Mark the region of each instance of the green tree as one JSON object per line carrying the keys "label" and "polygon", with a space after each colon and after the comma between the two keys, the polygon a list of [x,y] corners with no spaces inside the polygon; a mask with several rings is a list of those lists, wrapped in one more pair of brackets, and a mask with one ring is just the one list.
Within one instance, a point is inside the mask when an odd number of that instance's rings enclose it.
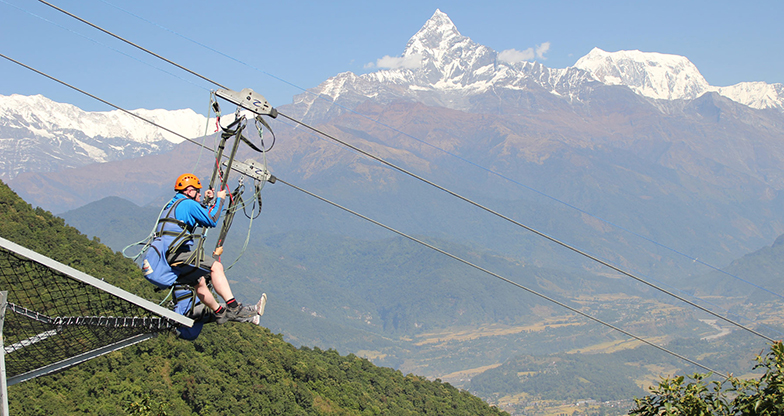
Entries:
{"label": "green tree", "polygon": [[772,344],[769,352],[765,355],[759,354],[754,369],[764,369],[764,374],[758,379],[745,380],[732,376],[722,381],[707,381],[711,374],[695,374],[687,378],[683,376],[663,379],[657,386],[651,389],[652,394],[640,399],[635,399],[635,407],[630,411],[630,415],[665,415],[669,416],[684,415],[735,415],[774,416],[784,414],[784,374],[782,370],[784,366],[784,344],[779,341]]}

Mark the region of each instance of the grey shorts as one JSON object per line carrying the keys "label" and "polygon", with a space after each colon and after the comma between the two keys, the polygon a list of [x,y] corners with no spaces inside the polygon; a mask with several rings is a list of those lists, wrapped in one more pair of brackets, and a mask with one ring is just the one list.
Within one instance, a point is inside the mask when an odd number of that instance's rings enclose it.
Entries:
{"label": "grey shorts", "polygon": [[209,256],[204,256],[202,251],[202,260],[199,268],[188,262],[188,261],[193,252],[189,251],[180,251],[172,255],[168,260],[170,265],[172,265],[172,271],[178,275],[177,282],[183,284],[194,286],[198,284],[199,280],[206,275],[208,276],[211,268],[215,261],[216,260]]}

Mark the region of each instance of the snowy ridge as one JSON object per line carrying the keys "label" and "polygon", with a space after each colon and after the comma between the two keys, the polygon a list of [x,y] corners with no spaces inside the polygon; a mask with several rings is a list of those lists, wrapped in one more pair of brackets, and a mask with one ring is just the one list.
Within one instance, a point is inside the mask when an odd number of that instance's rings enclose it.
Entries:
{"label": "snowy ridge", "polygon": [[570,102],[580,101],[580,97],[595,84],[626,86],[639,95],[658,100],[688,100],[696,98],[707,92],[716,92],[734,101],[757,109],[772,108],[784,110],[784,88],[783,84],[743,83],[728,87],[710,86],[693,63],[682,56],[636,51],[608,52],[595,48],[577,61],[574,66],[562,69],[551,69],[537,62],[510,63],[499,59],[499,53],[462,35],[444,12],[437,11],[408,42],[397,67],[390,69],[383,69],[359,76],[349,72],[330,78],[309,92],[295,97],[294,105],[303,117],[318,118],[341,111],[333,108],[327,109],[319,105],[317,96],[351,107],[369,98],[382,102],[397,99],[410,99],[430,105],[438,105],[459,110],[483,110],[473,107],[473,97],[499,90],[525,92],[540,88],[554,96],[563,98]]}
{"label": "snowy ridge", "polygon": [[[23,173],[33,171],[40,172],[55,171],[97,163],[126,159],[166,151],[184,139],[119,110],[104,112],[86,112],[73,105],[55,102],[42,96],[0,95],[0,178],[11,179]],[[189,109],[172,111],[139,109],[132,112],[143,118],[190,138],[202,136],[206,127],[206,118]]]}
{"label": "snowy ridge", "polygon": [[482,91],[486,89],[493,74],[497,56],[496,52],[489,48],[475,43],[468,38],[460,34],[456,27],[448,16],[438,9],[426,23],[409,41],[403,56],[410,59],[419,57],[420,61],[419,67],[411,70],[418,85],[429,85],[438,90],[463,89]]}
{"label": "snowy ridge", "polygon": [[651,98],[667,100],[697,98],[710,88],[707,82],[696,67],[686,57],[656,53],[644,53],[636,50],[611,53],[606,52],[598,48],[594,48],[591,52],[577,61],[575,67],[588,71],[598,80],[608,85],[625,85],[638,94]]}
{"label": "snowy ridge", "polygon": [[762,82],[744,82],[726,87],[718,87],[709,85],[694,64],[683,56],[637,51],[606,52],[595,47],[589,54],[578,60],[575,66],[590,73],[598,80],[608,85],[625,85],[638,94],[650,98],[667,100],[686,99],[694,99],[707,92],[715,92],[732,100],[756,109],[775,108],[784,110],[784,84],[769,84]]}
{"label": "snowy ridge", "polygon": [[[54,138],[56,133],[72,130],[79,131],[91,138],[100,137],[122,137],[135,142],[148,144],[163,140],[179,144],[183,139],[119,110],[104,112],[86,112],[73,105],[55,102],[41,95],[25,96],[15,94],[10,96],[0,96],[0,126],[28,129],[43,137]],[[190,109],[169,111],[160,109],[152,110],[139,109],[131,112],[189,138],[202,137],[207,122],[206,118]]]}
{"label": "snowy ridge", "polygon": [[750,107],[759,109],[772,108],[776,108],[780,110],[784,110],[784,84],[779,83],[769,84],[762,82],[744,82],[726,87],[711,87],[720,94],[732,100],[746,105]]}

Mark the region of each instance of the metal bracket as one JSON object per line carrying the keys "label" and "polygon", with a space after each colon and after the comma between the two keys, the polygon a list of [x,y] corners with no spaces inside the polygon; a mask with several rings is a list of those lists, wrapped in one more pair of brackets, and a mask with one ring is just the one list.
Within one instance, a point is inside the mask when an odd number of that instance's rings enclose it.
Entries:
{"label": "metal bracket", "polygon": [[[244,162],[234,161],[231,167],[231,169],[250,177],[256,180],[269,182],[275,184],[276,179],[262,164],[252,159],[249,159]],[[222,165],[227,166],[227,162],[223,161]]]}
{"label": "metal bracket", "polygon": [[271,106],[268,102],[262,95],[255,92],[251,88],[246,88],[238,92],[226,89],[218,89],[215,93],[217,96],[259,115],[267,115],[276,118],[278,114],[277,110]]}

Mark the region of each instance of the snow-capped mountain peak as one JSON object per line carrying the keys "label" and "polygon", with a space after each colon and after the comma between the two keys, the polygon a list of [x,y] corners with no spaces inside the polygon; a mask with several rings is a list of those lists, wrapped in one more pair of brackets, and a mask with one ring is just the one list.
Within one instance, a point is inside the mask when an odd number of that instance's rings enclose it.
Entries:
{"label": "snow-capped mountain peak", "polygon": [[[408,78],[415,88],[453,89],[472,88],[477,80],[476,74],[483,73],[482,69],[495,64],[497,54],[492,50],[474,42],[469,38],[460,34],[455,25],[447,15],[438,9],[434,14],[416,34],[410,38],[403,54],[405,61],[418,64],[387,70],[392,71],[405,72],[393,75]],[[392,75],[380,70],[377,76],[386,77]]]}
{"label": "snow-capped mountain peak", "polygon": [[609,85],[624,85],[641,95],[652,98],[668,100],[679,99],[694,99],[709,90],[710,86],[693,63],[683,56],[646,52],[642,52],[638,50],[611,52],[607,52],[595,47],[592,51],[577,61],[575,67],[589,72],[598,80]]}
{"label": "snow-capped mountain peak", "polygon": [[[441,106],[464,111],[496,111],[509,105],[527,107],[548,102],[557,105],[554,100],[564,100],[571,105],[579,102],[600,84],[624,86],[641,96],[658,100],[688,100],[696,98],[707,92],[714,92],[754,108],[784,108],[784,88],[781,84],[743,83],[729,87],[711,87],[694,64],[683,56],[634,50],[610,52],[595,48],[570,67],[562,69],[549,68],[537,62],[502,59],[503,55],[464,36],[444,12],[437,9],[430,19],[409,40],[402,56],[379,58],[377,71],[361,75],[343,73],[327,80],[309,92],[295,97],[293,105],[298,116],[310,122],[336,115],[369,99],[382,103],[408,98],[428,105]],[[539,97],[532,100],[531,93]]]}
{"label": "snow-capped mountain peak", "polygon": [[784,110],[784,84],[778,83],[772,84],[768,84],[764,82],[742,82],[740,83],[726,87],[712,87],[712,90],[732,100],[758,109],[771,108],[776,108],[780,110]]}
{"label": "snow-capped mountain peak", "polygon": [[446,14],[437,9],[433,16],[424,25],[409,41],[404,52],[403,56],[426,56],[434,59],[438,61],[442,59],[455,43],[468,39],[461,35],[452,21]]}
{"label": "snow-capped mountain peak", "polygon": [[638,50],[609,52],[594,48],[591,52],[577,61],[575,67],[586,71],[602,83],[609,85],[620,85],[627,86],[636,93],[646,97],[665,100],[686,99],[694,99],[707,92],[716,92],[734,101],[756,109],[773,108],[784,109],[784,84],[769,84],[762,82],[744,82],[726,87],[711,86],[704,78],[695,65],[688,59],[682,56],[649,52],[642,52]]}

